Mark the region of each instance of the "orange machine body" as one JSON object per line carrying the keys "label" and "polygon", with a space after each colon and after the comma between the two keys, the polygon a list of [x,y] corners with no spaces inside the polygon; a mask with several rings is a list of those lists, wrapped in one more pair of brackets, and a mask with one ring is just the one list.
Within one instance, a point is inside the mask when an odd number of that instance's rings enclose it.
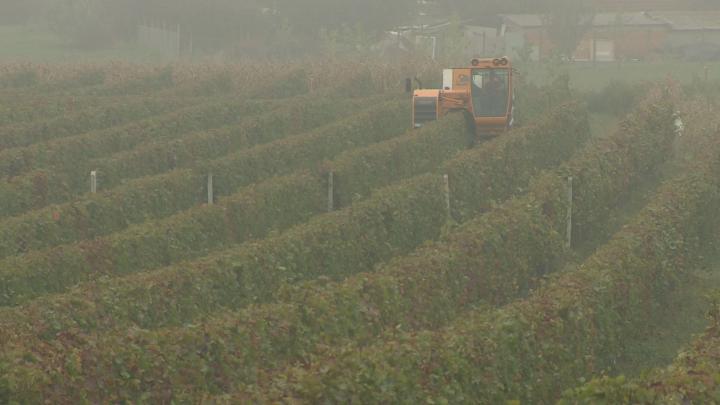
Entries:
{"label": "orange machine body", "polygon": [[419,89],[414,91],[413,100],[413,123],[415,128],[419,128],[427,122],[434,121],[452,111],[467,111],[473,118],[477,135],[481,137],[495,136],[512,127],[514,111],[513,69],[510,62],[507,58],[496,58],[494,59],[473,59],[471,67],[447,69],[443,72],[443,89]]}

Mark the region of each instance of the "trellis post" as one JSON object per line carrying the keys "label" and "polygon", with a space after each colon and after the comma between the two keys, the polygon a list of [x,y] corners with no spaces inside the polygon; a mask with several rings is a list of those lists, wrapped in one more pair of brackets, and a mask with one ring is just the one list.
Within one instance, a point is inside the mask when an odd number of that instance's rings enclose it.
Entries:
{"label": "trellis post", "polygon": [[214,204],[214,200],[213,179],[213,174],[209,172],[207,179],[207,189],[208,195],[207,197],[208,205],[212,205]]}
{"label": "trellis post", "polygon": [[573,177],[569,176],[567,179],[567,202],[568,206],[566,220],[567,224],[566,233],[566,246],[569,250],[572,246],[572,222],[573,200]]}
{"label": "trellis post", "polygon": [[331,171],[328,174],[328,212],[332,212],[335,208],[334,197],[334,173],[335,172]]}
{"label": "trellis post", "polygon": [[447,219],[451,220],[452,216],[451,215],[451,205],[450,194],[449,175],[445,174],[443,176],[445,204]]}
{"label": "trellis post", "polygon": [[90,172],[90,189],[91,193],[95,194],[97,191],[97,172],[98,171],[94,170]]}

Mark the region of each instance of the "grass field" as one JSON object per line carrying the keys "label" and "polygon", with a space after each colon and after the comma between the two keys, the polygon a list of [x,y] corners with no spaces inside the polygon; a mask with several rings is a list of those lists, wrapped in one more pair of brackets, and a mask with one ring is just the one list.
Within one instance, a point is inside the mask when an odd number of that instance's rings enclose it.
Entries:
{"label": "grass field", "polygon": [[556,65],[536,64],[521,67],[522,71],[526,73],[529,81],[537,83],[546,83],[553,75],[568,73],[572,86],[578,90],[597,91],[607,86],[611,81],[621,81],[629,83],[664,80],[670,77],[685,84],[690,83],[694,80],[704,80],[707,67],[707,79],[713,82],[720,81],[720,63],[716,62],[704,63],[675,61],[639,62],[601,63],[594,65],[585,63],[580,63]]}

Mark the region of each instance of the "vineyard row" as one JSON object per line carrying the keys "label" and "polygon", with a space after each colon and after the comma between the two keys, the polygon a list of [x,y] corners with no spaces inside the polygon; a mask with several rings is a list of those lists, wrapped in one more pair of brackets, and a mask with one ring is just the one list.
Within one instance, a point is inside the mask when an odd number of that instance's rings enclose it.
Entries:
{"label": "vineyard row", "polygon": [[[285,287],[273,298],[281,302],[250,307],[237,313],[227,313],[191,328],[128,332],[121,328],[110,334],[82,336],[79,344],[63,345],[59,363],[78,362],[64,371],[90,369],[106,386],[124,372],[131,383],[116,383],[115,398],[136,399],[142,394],[132,388],[139,382],[144,394],[153,394],[152,400],[163,401],[178,399],[163,396],[171,386],[192,386],[196,391],[219,392],[231,390],[237,384],[269,381],[267,374],[291,361],[306,360],[318,349],[347,342],[366,343],[389,331],[441,326],[475,305],[506,303],[526,292],[541,275],[556,268],[564,257],[566,214],[566,177],[573,174],[579,181],[576,209],[582,226],[601,226],[607,219],[606,207],[615,205],[623,194],[667,157],[674,134],[671,130],[656,132],[653,124],[667,109],[639,112],[639,120],[627,122],[624,130],[602,143],[590,146],[566,164],[536,178],[525,196],[512,200],[469,222],[439,242],[428,244],[409,256],[398,258],[372,272],[355,275],[341,282],[309,282]],[[66,386],[68,396],[84,395],[84,387],[71,388]],[[53,381],[66,381],[68,375],[51,373]],[[589,215],[599,210],[606,215]]]}
{"label": "vineyard row", "polygon": [[[131,289],[160,287],[158,282],[177,290],[161,292],[150,291],[126,302],[134,308],[115,308],[132,317],[145,315],[144,322],[151,316],[166,317],[166,322],[174,319],[167,311],[189,310],[196,311],[201,303],[243,306],[259,299],[265,301],[270,300],[282,284],[324,275],[336,278],[370,269],[376,264],[392,256],[410,251],[425,240],[436,238],[446,218],[441,176],[425,175],[379,191],[369,199],[337,212],[318,217],[283,234],[198,262],[193,269],[172,269],[150,274],[156,281],[131,285]],[[503,198],[525,186],[530,176],[540,169],[555,165],[569,156],[588,136],[587,117],[578,105],[560,109],[535,127],[525,129],[480,146],[445,164],[441,171],[450,174],[456,189],[475,187],[480,182],[490,185],[496,184],[495,176],[504,176],[503,187],[483,187],[464,194],[476,197],[475,210],[481,210],[495,198]],[[555,146],[553,154],[540,154],[538,145],[551,141]],[[192,292],[183,290],[190,286],[182,279],[193,278]],[[117,292],[123,280],[114,280],[113,294]],[[149,307],[156,304],[167,305],[166,310]],[[455,123],[464,129],[464,121],[458,117]],[[232,282],[223,278],[234,274]],[[468,183],[458,184],[461,179],[467,179]],[[46,329],[46,336],[55,336]],[[122,317],[111,317],[119,322]],[[202,289],[209,286],[213,291]]]}
{"label": "vineyard row", "polygon": [[[196,256],[206,251],[264,234],[268,229],[280,224],[291,224],[298,219],[292,205],[297,202],[299,218],[305,218],[307,210],[318,200],[316,189],[305,176],[293,182],[281,181],[260,187],[227,199],[227,205],[199,207],[159,221],[140,224],[110,236],[28,253],[23,255],[5,258],[0,265],[0,302],[5,305],[14,304],[43,294],[60,291],[79,282],[94,278],[101,274],[126,274],[165,265]],[[407,108],[399,105],[386,104],[354,117],[356,126],[337,124],[307,135],[294,137],[254,148],[211,165],[211,170],[230,191],[270,176],[307,168],[348,149],[380,141],[404,132],[404,126],[396,113]],[[166,211],[171,201],[190,202],[189,206],[196,205],[198,193],[189,193],[189,199],[184,200],[182,194],[171,194],[168,201],[160,201]],[[191,174],[182,173],[178,176],[190,184],[189,188],[202,187],[203,182],[194,182]],[[117,200],[123,201],[122,197],[115,195],[108,209],[117,210]],[[41,240],[46,234],[42,233],[35,237]],[[68,232],[67,228],[57,227],[59,231]],[[295,198],[286,198],[295,194],[304,190]],[[159,186],[155,192],[163,192]]]}
{"label": "vineyard row", "polygon": [[321,402],[325,400],[344,402],[359,398],[372,402],[391,402],[429,399],[439,402],[461,402],[470,398],[480,398],[499,403],[511,400],[526,402],[551,402],[567,387],[603,368],[620,352],[624,341],[638,332],[644,321],[668,303],[668,297],[688,269],[697,261],[700,244],[709,230],[718,228],[705,214],[720,201],[717,172],[720,161],[715,147],[711,154],[702,158],[687,172],[663,185],[647,207],[577,270],[565,272],[551,279],[528,298],[493,312],[471,310],[450,326],[439,331],[405,334],[359,351],[349,351],[305,367],[294,369],[276,380],[283,384],[265,388],[263,400],[282,397]]}
{"label": "vineyard row", "polygon": [[595,379],[576,389],[567,391],[559,405],[602,402],[607,403],[629,403],[641,405],[648,405],[660,403],[717,403],[720,399],[720,326],[720,295],[716,294],[707,314],[709,325],[704,333],[698,337],[685,349],[681,353],[669,367],[651,370],[640,378],[630,379],[623,377],[606,377]]}
{"label": "vineyard row", "polygon": [[[0,228],[0,257],[101,236],[124,229],[129,225],[163,217],[207,201],[203,199],[204,181],[211,167],[230,166],[225,171],[242,170],[247,181],[231,183],[215,175],[219,188],[216,195],[229,195],[240,186],[270,173],[248,164],[283,146],[281,140],[299,132],[295,145],[304,140],[308,143],[337,137],[339,141],[363,144],[352,139],[344,127],[351,124],[360,129],[374,124],[359,120],[380,119],[390,113],[403,113],[406,109],[397,104],[382,104],[388,111],[373,109],[344,120],[333,123],[345,109],[369,105],[368,101],[331,102],[335,107],[329,107],[327,102],[294,103],[277,111],[287,114],[273,120],[271,114],[258,119],[248,119],[246,124],[224,130],[204,131],[183,138],[174,143],[151,144],[136,151],[123,159],[105,159],[107,163],[97,170],[100,189],[122,182],[126,177],[139,176],[122,185],[98,194],[88,194],[76,201],[29,212],[21,216],[6,219]],[[195,160],[200,156],[222,155],[202,169],[195,167],[173,170],[174,166],[202,165]],[[400,120],[396,119],[368,143],[394,131],[401,132]],[[23,198],[33,200],[35,191],[32,187]],[[182,164],[171,157],[186,157],[188,161]],[[165,149],[165,155],[151,156],[160,149]],[[315,132],[301,133],[316,128]],[[266,162],[268,168],[272,162]]]}

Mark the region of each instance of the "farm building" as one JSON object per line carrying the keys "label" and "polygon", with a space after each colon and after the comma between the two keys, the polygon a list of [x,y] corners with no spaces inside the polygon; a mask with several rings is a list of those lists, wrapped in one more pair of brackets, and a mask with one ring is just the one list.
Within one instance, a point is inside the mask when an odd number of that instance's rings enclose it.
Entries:
{"label": "farm building", "polygon": [[[696,60],[706,60],[720,58],[720,11],[693,12],[683,11],[651,11],[649,12],[599,13],[592,16],[593,20],[584,36],[579,39],[577,48],[572,58],[577,61],[589,61],[608,62],[618,60],[649,60],[672,53]],[[556,48],[548,33],[546,19],[541,15],[503,15],[506,48],[509,52],[517,54],[522,49],[529,49],[533,60],[544,59],[551,55]]]}
{"label": "farm building", "polygon": [[[707,10],[703,11],[660,11],[604,12],[588,16],[587,30],[578,41],[578,46],[571,58],[576,61],[610,62],[620,60],[653,60],[670,56],[699,61],[720,60],[720,11]],[[435,57],[448,55],[447,47],[462,48],[460,52],[456,49],[452,51],[465,57],[489,57],[509,55],[519,59],[521,54],[533,60],[546,59],[555,53],[557,48],[548,32],[548,18],[540,14],[510,14],[497,17],[473,18],[452,22],[446,19],[435,18],[427,23],[404,28],[393,33],[393,37],[402,37],[402,40],[389,41],[383,48],[403,43],[401,52],[419,52]]]}
{"label": "farm building", "polygon": [[715,60],[720,59],[720,11],[686,12],[663,11],[648,13],[654,18],[667,24],[669,31],[665,45],[666,50],[684,58],[695,60]]}
{"label": "farm building", "polygon": [[[573,57],[578,61],[613,61],[617,59],[646,59],[661,51],[668,33],[667,23],[653,19],[642,11],[632,13],[602,13],[594,16],[592,23],[587,32],[579,41],[579,45]],[[546,19],[540,15],[505,15],[504,20],[508,37],[508,49],[517,50],[529,46],[532,50],[533,59],[545,59],[553,53],[556,48],[547,32]]]}
{"label": "farm building", "polygon": [[432,19],[427,18],[428,23],[411,26],[399,27],[395,30],[386,33],[386,37],[373,47],[384,55],[400,52],[416,52],[433,57],[446,57],[451,53],[467,59],[474,57],[489,57],[506,55],[506,41],[502,34],[501,19],[493,17],[482,19],[469,19],[458,21],[452,21],[440,18]]}
{"label": "farm building", "polygon": [[593,0],[592,5],[595,10],[606,12],[616,11],[630,12],[654,10],[667,10],[710,9],[716,9],[718,6],[716,0]]}

